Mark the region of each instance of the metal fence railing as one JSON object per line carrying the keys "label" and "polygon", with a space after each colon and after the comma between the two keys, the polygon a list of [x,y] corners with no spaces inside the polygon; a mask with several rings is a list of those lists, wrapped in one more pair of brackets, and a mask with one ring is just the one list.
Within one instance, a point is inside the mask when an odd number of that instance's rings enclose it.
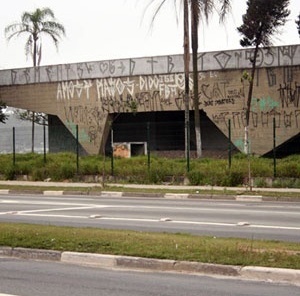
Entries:
{"label": "metal fence railing", "polygon": [[[112,175],[114,170],[114,157],[132,157],[138,155],[147,155],[148,161],[148,168],[150,168],[152,155],[174,158],[185,158],[185,126],[183,121],[174,122],[168,121],[151,121],[140,123],[135,122],[121,123],[115,123],[111,125],[109,135],[106,144],[105,155],[111,158],[112,169]],[[46,153],[70,151],[77,155],[77,171],[79,168],[79,156],[83,155],[84,151],[79,142],[78,126],[71,134],[64,126],[51,126],[52,132],[48,134],[49,131],[47,126],[35,125],[34,148],[34,153],[44,154],[44,161],[46,162]],[[2,125],[0,129],[0,154],[13,154],[13,163],[16,161],[15,154],[32,152],[32,131],[30,122],[25,122],[17,126],[10,126]],[[228,132],[227,136],[223,135],[218,129],[213,127],[209,122],[205,123],[201,127],[203,131],[209,130],[209,132],[202,132],[202,146],[205,157],[216,157],[228,158],[228,167],[231,168],[232,157],[237,151],[231,141],[231,124],[229,120],[228,125]],[[276,147],[276,123],[273,121],[273,149],[268,156],[273,158],[273,174],[276,178],[276,159],[281,157],[289,153],[288,149],[281,148]],[[195,135],[191,131],[190,144],[190,149],[191,159],[195,158],[195,152],[196,148]],[[294,147],[300,147],[299,137],[290,144],[291,152],[296,151]],[[191,125],[189,130],[193,131],[193,125]]]}

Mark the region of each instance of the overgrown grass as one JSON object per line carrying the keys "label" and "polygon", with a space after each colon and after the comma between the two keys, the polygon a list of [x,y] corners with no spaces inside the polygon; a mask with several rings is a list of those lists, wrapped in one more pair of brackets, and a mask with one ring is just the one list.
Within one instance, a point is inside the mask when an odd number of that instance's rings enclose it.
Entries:
{"label": "overgrown grass", "polygon": [[155,233],[150,233],[130,231],[106,230],[90,228],[79,228],[18,224],[0,223],[0,246],[6,246],[56,250],[121,255],[134,256],[150,258],[181,260],[245,266],[249,265],[300,269],[300,245],[297,243],[289,243],[270,241],[257,241],[249,239],[231,239],[208,237],[202,237],[179,233],[177,234]]}
{"label": "overgrown grass", "polygon": [[[16,163],[13,167],[12,160],[12,155],[0,155],[0,173],[7,179],[14,179],[16,175],[29,175],[32,180],[44,180],[48,178],[54,181],[73,180],[80,180],[81,175],[103,175],[111,181],[117,180],[119,182],[150,184],[159,184],[165,182],[169,182],[175,184],[183,181],[184,178],[188,179],[191,185],[235,186],[240,186],[244,184],[248,184],[249,168],[248,158],[241,154],[235,155],[232,159],[232,164],[230,169],[227,160],[221,159],[204,158],[198,159],[191,159],[190,164],[190,170],[187,174],[185,159],[174,159],[151,156],[151,160],[149,166],[147,156],[140,156],[127,159],[123,158],[115,158],[113,167],[112,167],[110,158],[99,156],[87,156],[79,158],[79,166],[77,171],[76,155],[71,153],[59,153],[57,154],[48,154],[46,164],[43,160],[43,155],[33,154],[20,154],[16,155]],[[255,179],[254,185],[259,186],[289,187],[300,188],[300,155],[294,155],[282,159],[278,159],[276,169],[277,175],[277,179],[273,179],[273,160],[268,158],[259,157],[250,157],[251,176]],[[265,182],[267,178],[273,182]]]}

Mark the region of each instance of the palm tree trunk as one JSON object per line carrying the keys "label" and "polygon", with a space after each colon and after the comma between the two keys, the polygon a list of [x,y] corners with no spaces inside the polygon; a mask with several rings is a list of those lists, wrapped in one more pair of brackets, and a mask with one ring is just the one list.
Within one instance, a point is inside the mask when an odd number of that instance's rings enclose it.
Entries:
{"label": "palm tree trunk", "polygon": [[[31,141],[32,139],[31,148],[31,152],[34,153],[34,149],[35,135],[35,113],[36,112],[32,111],[32,134]],[[35,68],[37,65],[37,40],[34,36],[34,40],[33,55],[33,67]]]}
{"label": "palm tree trunk", "polygon": [[189,167],[190,147],[190,130],[189,109],[189,64],[190,60],[189,41],[189,23],[188,4],[188,0],[184,0],[184,58],[185,80],[185,99],[184,97],[185,105],[185,151],[187,162],[187,171],[189,171]]}
{"label": "palm tree trunk", "polygon": [[194,95],[193,101],[194,103],[194,116],[195,126],[196,146],[196,152],[197,158],[201,157],[202,155],[202,149],[201,130],[200,123],[199,102],[198,77],[198,20],[195,14],[192,10],[191,12],[192,20],[192,49],[193,71],[193,77],[194,87],[193,85]]}

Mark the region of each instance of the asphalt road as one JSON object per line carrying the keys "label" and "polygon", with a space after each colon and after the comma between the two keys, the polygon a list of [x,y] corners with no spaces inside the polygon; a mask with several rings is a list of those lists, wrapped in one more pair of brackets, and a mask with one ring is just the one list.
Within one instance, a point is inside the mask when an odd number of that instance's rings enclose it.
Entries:
{"label": "asphalt road", "polygon": [[0,222],[20,222],[57,225],[65,225],[77,227],[94,227],[116,229],[127,229],[145,231],[180,232],[221,237],[236,237],[256,239],[265,239],[300,242],[300,204],[288,202],[249,202],[206,200],[147,198],[131,198],[75,196],[12,195],[0,196]]}
{"label": "asphalt road", "polygon": [[268,282],[246,281],[238,279],[204,276],[187,274],[171,273],[140,272],[119,270],[112,270],[70,265],[61,263],[53,262],[32,261],[10,258],[0,258],[0,295],[5,294],[20,296],[51,296],[55,295],[64,296],[99,296],[113,296],[160,296],[197,296],[241,296],[245,295],[258,296],[268,296],[299,295],[300,286],[285,285]]}

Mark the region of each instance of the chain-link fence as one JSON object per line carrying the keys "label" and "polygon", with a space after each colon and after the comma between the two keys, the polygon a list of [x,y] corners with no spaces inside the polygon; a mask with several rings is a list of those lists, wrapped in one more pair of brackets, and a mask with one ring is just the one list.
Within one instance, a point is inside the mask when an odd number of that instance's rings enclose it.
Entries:
{"label": "chain-link fence", "polygon": [[[23,120],[19,120],[15,119],[10,120],[5,124],[0,124],[0,154],[17,153],[31,153],[29,152],[41,153],[48,152],[48,127],[46,126],[35,124],[34,127],[34,138],[32,138],[32,126],[31,122]],[[32,144],[34,140],[34,146]]]}

